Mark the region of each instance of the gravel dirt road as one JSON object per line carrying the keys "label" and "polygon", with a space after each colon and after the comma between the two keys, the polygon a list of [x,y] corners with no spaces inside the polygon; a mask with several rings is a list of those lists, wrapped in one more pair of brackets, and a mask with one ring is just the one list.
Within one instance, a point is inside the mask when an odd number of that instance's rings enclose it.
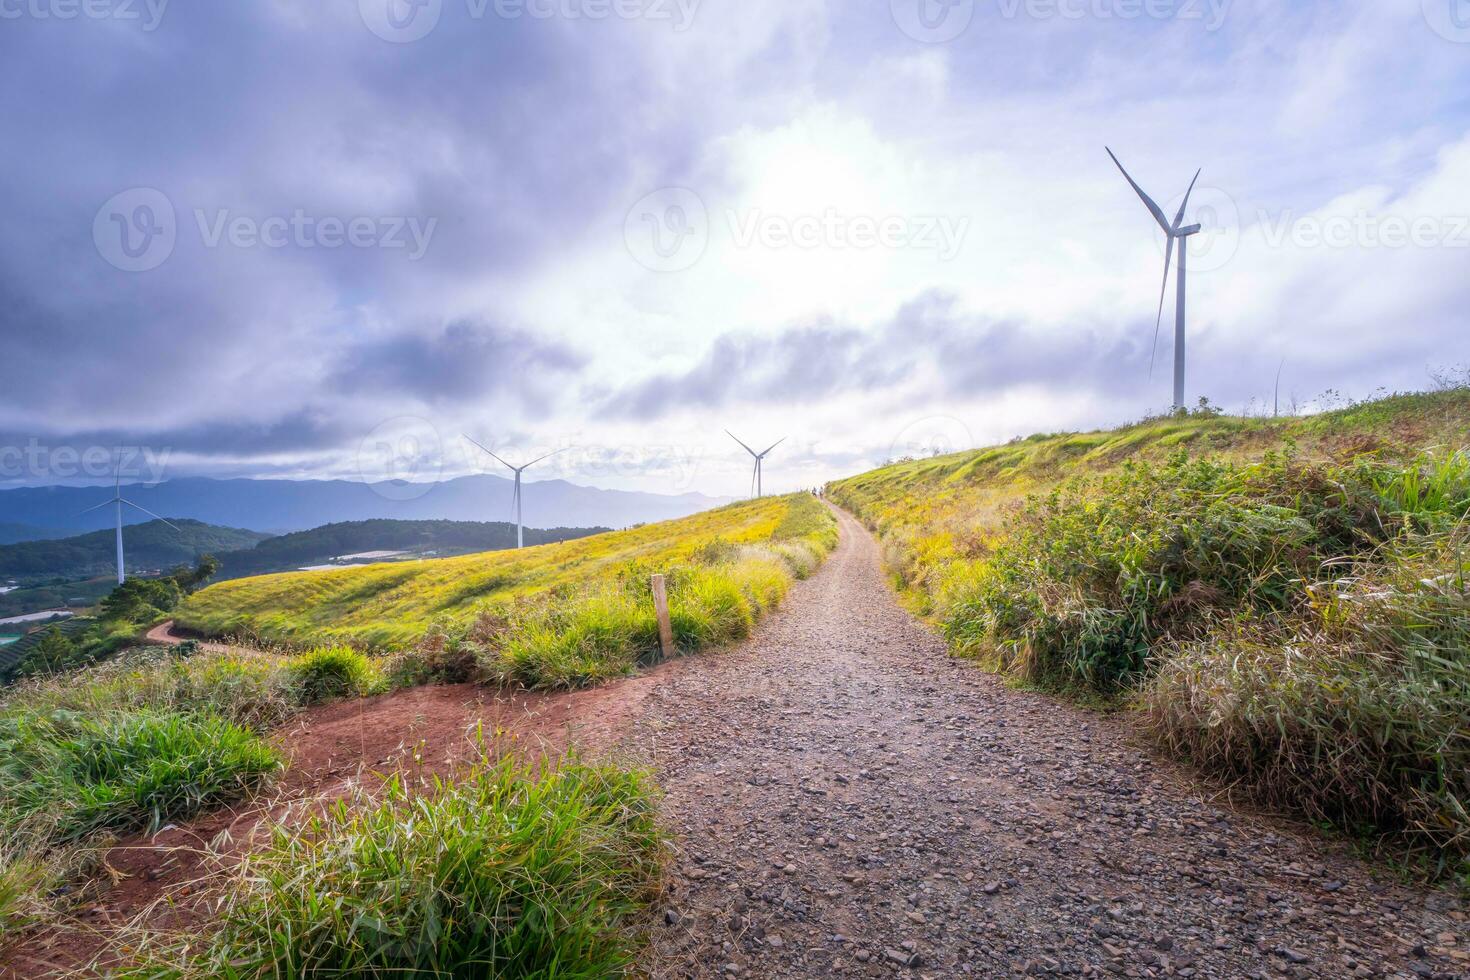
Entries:
{"label": "gravel dirt road", "polygon": [[1466,976],[1470,931],[1463,905],[1451,895],[1396,883],[1310,831],[1213,801],[1196,777],[1150,754],[1123,717],[1105,718],[1067,707],[1041,695],[1010,690],[972,666],[949,658],[942,642],[900,609],[880,570],[876,544],[855,519],[840,513],[843,541],[828,563],[742,649],[683,662],[652,691],[632,742],[658,764],[679,849],[669,893],[654,929],[651,969],[658,977],[979,976],[1015,975],[1238,977]]}

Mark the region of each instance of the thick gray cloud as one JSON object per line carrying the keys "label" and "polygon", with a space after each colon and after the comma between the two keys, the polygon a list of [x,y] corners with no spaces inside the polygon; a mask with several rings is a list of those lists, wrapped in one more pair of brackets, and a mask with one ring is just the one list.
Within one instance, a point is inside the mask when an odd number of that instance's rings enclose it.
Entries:
{"label": "thick gray cloud", "polygon": [[561,376],[583,367],[586,361],[563,345],[545,342],[526,332],[500,329],[481,323],[458,321],[435,333],[404,333],[349,349],[328,382],[346,392],[405,392],[426,403],[453,402],[476,397],[490,387],[507,389],[520,396],[535,396],[538,400]]}
{"label": "thick gray cloud", "polygon": [[924,397],[949,396],[973,399],[1028,385],[1083,387],[1109,393],[1128,389],[1149,354],[1136,342],[1110,339],[1096,326],[1061,333],[960,311],[952,297],[931,292],[905,305],[877,329],[865,330],[829,324],[795,326],[771,335],[729,334],[716,339],[696,365],[685,371],[652,377],[608,398],[609,411],[637,418],[654,418],[696,406],[711,408],[773,401],[804,405],[848,394],[866,394],[902,387],[905,381],[935,379],[940,387],[924,386]]}
{"label": "thick gray cloud", "polygon": [[[699,143],[697,113],[681,111],[698,93],[660,95],[666,85],[639,57],[640,32],[668,26],[599,24],[595,33],[528,17],[470,19],[467,5],[448,2],[439,28],[417,44],[388,44],[364,28],[356,1],[301,5],[263,0],[259,3],[168,4],[154,31],[127,21],[22,17],[0,20],[0,112],[10,162],[0,201],[0,325],[6,376],[0,426],[58,436],[127,428],[148,433],[208,433],[224,456],[275,447],[315,448],[325,433],[360,429],[358,419],[393,410],[543,392],[535,373],[575,373],[581,360],[553,339],[481,325],[447,294],[517,277],[588,233],[589,224],[624,200],[637,173],[665,182]],[[93,244],[93,218],[113,195],[139,187],[157,189],[172,205],[177,242],[165,262],[142,273],[114,269]],[[291,232],[281,247],[232,240],[227,223],[243,218],[254,228],[301,213],[311,221],[371,219],[379,230],[408,221],[429,229],[420,258],[409,248],[335,246]]]}

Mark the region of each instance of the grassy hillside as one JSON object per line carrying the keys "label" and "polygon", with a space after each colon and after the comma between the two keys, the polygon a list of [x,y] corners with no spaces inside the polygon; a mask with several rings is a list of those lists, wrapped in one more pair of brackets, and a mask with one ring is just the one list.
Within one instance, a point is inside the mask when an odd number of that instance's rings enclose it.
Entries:
{"label": "grassy hillside", "polygon": [[[248,629],[301,646],[330,637],[400,649],[389,659],[325,644],[295,655],[278,649],[241,655],[183,647],[133,651],[104,664],[32,678],[0,695],[0,933],[51,918],[85,889],[71,888],[85,855],[115,836],[149,828],[255,793],[287,764],[268,733],[308,705],[441,681],[567,686],[592,683],[632,670],[659,646],[647,575],[665,572],[676,645],[686,653],[737,640],[836,544],[836,521],[808,494],[743,503],[678,521],[517,552],[230,581],[193,595],[182,618],[195,628]],[[277,834],[259,863],[235,884],[223,917],[203,943],[193,934],[147,944],[154,959],[139,976],[202,976],[288,962],[300,973],[360,972],[368,962],[399,972],[478,969],[488,963],[538,975],[612,976],[628,960],[636,918],[655,891],[664,846],[654,816],[656,793],[646,774],[575,762],[534,770],[494,760],[488,755],[462,782],[400,792],[400,784],[335,807],[303,828]],[[435,942],[410,941],[440,904],[487,911],[434,921]],[[545,910],[507,920],[493,911],[509,904]],[[377,946],[364,945],[361,920],[393,910],[370,930]],[[444,877],[445,860],[476,868]],[[487,840],[494,843],[495,862],[477,862]],[[399,834],[405,820],[432,833]],[[316,898],[328,892],[341,900],[324,907]]]}
{"label": "grassy hillside", "polygon": [[[125,556],[129,573],[167,569],[194,562],[200,555],[251,547],[270,536],[254,531],[221,527],[190,520],[174,521],[176,528],[159,521],[126,526],[124,530]],[[0,546],[0,578],[30,579],[45,578],[83,578],[115,571],[115,531],[105,530],[54,540],[34,541]]]}
{"label": "grassy hillside", "polygon": [[[516,543],[516,525],[504,522],[479,522],[436,520],[379,520],[335,523],[304,531],[272,537],[246,549],[217,553],[220,578],[236,578],[289,570],[330,561],[338,557],[377,551],[404,551],[418,556],[428,552],[450,555],[514,548]],[[523,534],[528,545],[561,542],[604,532],[609,528],[564,528],[542,529],[526,528]]]}
{"label": "grassy hillside", "polygon": [[176,613],[182,627],[210,635],[245,634],[288,644],[343,642],[374,650],[401,650],[421,639],[431,626],[463,625],[476,617],[490,601],[502,604],[559,589],[564,593],[631,574],[660,571],[712,555],[718,548],[767,542],[787,534],[792,518],[820,505],[801,496],[740,503],[674,521],[557,544],[411,563],[386,564],[338,570],[281,574],[221,583],[192,596]]}
{"label": "grassy hillside", "polygon": [[955,651],[1026,683],[1137,708],[1162,745],[1209,771],[1372,840],[1385,833],[1408,839],[1447,868],[1470,874],[1470,627],[1464,560],[1470,496],[1470,390],[1391,397],[1310,418],[1275,420],[1199,416],[1158,419],[1113,431],[1040,436],[997,447],[893,465],[832,485],[831,494],[881,532],[887,560],[907,600],[936,623]]}

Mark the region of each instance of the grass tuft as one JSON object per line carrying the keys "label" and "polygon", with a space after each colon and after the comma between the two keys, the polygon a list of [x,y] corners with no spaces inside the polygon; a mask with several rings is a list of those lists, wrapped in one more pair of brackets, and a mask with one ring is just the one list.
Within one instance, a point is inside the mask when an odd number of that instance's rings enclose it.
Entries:
{"label": "grass tuft", "polygon": [[216,933],[201,941],[182,937],[153,963],[126,975],[138,977],[533,977],[600,978],[623,975],[634,951],[633,921],[653,896],[666,851],[649,774],[573,761],[527,767],[508,758],[484,763],[452,783],[436,779],[421,792],[391,778],[376,797],[341,802],[297,831],[278,830],[270,848],[249,858]]}

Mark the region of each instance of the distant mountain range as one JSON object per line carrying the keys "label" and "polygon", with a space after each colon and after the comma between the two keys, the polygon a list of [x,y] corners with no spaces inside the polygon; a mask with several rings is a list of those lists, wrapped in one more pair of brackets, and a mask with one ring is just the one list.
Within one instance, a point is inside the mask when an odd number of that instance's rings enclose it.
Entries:
{"label": "distant mountain range", "polygon": [[[149,485],[124,486],[124,496],[164,517],[273,533],[305,530],[332,523],[378,519],[414,520],[499,521],[513,519],[510,509],[513,482],[493,475],[473,475],[429,485],[355,482],[185,478]],[[553,480],[527,484],[524,496],[524,522],[529,527],[619,527],[683,517],[730,501],[692,492],[678,496],[591,488]],[[46,529],[91,530],[111,527],[115,515],[107,507],[84,515],[80,512],[110,499],[113,488],[51,486],[0,491],[0,521]],[[152,519],[134,510],[125,510],[125,523],[142,523]]]}

